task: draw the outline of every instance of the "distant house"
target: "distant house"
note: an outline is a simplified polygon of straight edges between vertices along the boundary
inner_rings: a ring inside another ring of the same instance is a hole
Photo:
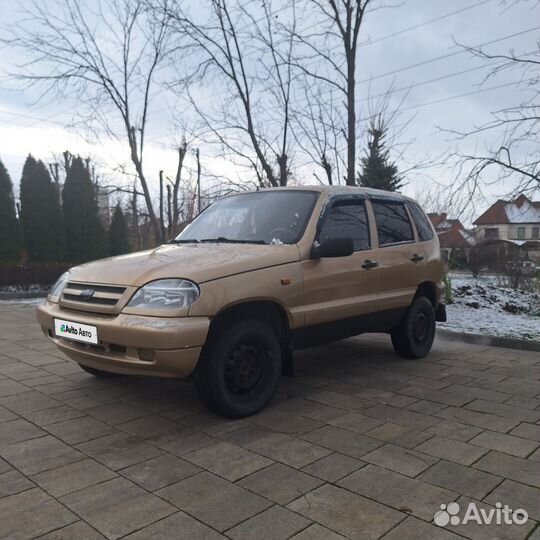
[[[456,259],[456,256],[463,261],[467,261],[469,249],[475,244],[475,239],[474,235],[467,231],[459,219],[449,219],[446,213],[428,213],[428,217],[436,230],[441,248],[441,251],[447,262],[452,258]]]
[[[511,201],[498,200],[478,218],[473,223],[476,228],[476,238],[479,243],[498,241],[508,242],[520,247],[523,254],[534,260],[540,260],[540,201],[532,201],[523,194]]]
[[[523,193],[512,201],[498,200],[473,223],[476,227],[476,235],[478,240],[490,240],[497,239],[511,241],[519,246],[530,240],[540,240],[540,201],[531,201]]]

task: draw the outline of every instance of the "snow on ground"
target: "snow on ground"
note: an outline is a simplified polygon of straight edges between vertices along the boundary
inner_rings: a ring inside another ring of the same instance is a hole
[[[500,285],[498,276],[482,276],[477,278],[460,274],[450,275],[453,294],[453,304],[447,305],[447,323],[438,323],[438,326],[452,331],[486,335],[512,337],[540,341],[540,294],[506,288]]]
[[[0,299],[0,305],[19,304],[28,304],[33,305],[31,304],[39,305],[45,301],[45,297],[36,297],[34,298],[24,298]]]
[[[31,285],[9,285],[0,287],[0,294],[18,294],[22,296],[26,294],[30,293],[38,295],[46,296],[52,285],[30,284]]]
[[[27,308],[30,306],[37,306],[44,302],[45,298],[43,297],[41,298],[31,298],[11,299],[7,300],[0,299],[0,312],[8,312],[25,308]]]

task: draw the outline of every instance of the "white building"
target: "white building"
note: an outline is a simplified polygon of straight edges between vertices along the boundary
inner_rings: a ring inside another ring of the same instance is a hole
[[[520,246],[528,241],[540,241],[540,201],[532,201],[522,194],[513,201],[499,200],[495,203],[475,221],[477,239],[480,241],[497,239],[510,241]]]

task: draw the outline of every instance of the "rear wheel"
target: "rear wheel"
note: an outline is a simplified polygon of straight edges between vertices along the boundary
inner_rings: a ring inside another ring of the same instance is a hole
[[[436,323],[434,309],[430,301],[425,297],[417,297],[408,309],[400,325],[391,332],[392,343],[395,351],[404,358],[413,359],[417,359],[422,358],[428,354],[431,349],[434,340]]]
[[[218,335],[212,336],[195,373],[195,383],[198,395],[203,403],[215,413],[232,418],[239,418],[253,415],[262,409],[273,396],[281,374],[281,347],[275,331],[262,321],[243,320],[219,330]]]
[[[118,376],[118,374],[116,373],[109,372],[90,367],[80,364],[79,365],[83,370],[92,375],[98,377],[102,378],[106,378]]]

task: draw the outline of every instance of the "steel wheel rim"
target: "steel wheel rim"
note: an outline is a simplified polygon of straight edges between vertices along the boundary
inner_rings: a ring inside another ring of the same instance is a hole
[[[425,313],[421,312],[417,312],[413,320],[412,330],[413,338],[417,343],[421,343],[425,342],[429,334],[429,325],[428,318]]]
[[[239,343],[233,349],[228,358],[225,373],[225,379],[229,390],[235,394],[247,394],[257,386],[262,376],[264,369],[265,361],[268,356],[268,351],[259,345],[244,343]]]

